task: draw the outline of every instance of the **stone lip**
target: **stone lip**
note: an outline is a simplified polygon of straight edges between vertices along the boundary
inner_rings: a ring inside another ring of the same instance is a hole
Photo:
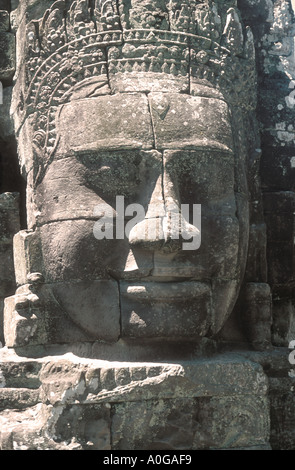
[[[206,293],[210,292],[210,286],[204,283],[191,281],[189,282],[172,282],[166,283],[160,282],[152,283],[139,281],[138,283],[124,282],[125,292],[128,296],[143,299],[152,299],[155,301],[165,301],[174,302],[178,300],[182,302],[184,298],[187,299],[198,297]]]

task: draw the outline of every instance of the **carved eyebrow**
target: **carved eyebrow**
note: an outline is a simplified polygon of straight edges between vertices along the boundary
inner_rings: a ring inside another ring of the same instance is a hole
[[[234,151],[230,148],[224,144],[215,140],[209,140],[205,141],[201,139],[197,139],[194,141],[185,141],[181,143],[177,142],[176,147],[172,147],[173,143],[169,148],[164,148],[160,151],[182,151],[184,150],[192,153],[197,152],[215,152],[219,154],[221,153],[230,156],[234,156]],[[159,150],[161,149],[156,149]]]

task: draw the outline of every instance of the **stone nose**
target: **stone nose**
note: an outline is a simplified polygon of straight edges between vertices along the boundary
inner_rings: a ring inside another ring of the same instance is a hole
[[[158,251],[165,253],[170,253],[177,252],[183,249],[183,242],[194,239],[192,238],[200,235],[198,228],[188,223],[181,211],[181,207],[177,190],[171,181],[166,181],[163,191],[162,177],[159,177],[151,197],[145,219],[136,224],[131,230],[129,234],[129,242],[131,246],[147,250]]]

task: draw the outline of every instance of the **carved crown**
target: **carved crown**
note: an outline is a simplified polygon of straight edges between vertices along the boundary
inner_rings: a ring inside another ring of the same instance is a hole
[[[149,77],[153,76],[160,83],[166,77],[170,86],[174,86],[179,91],[194,94],[194,85],[200,83],[219,91],[229,104],[252,110],[255,106],[255,55],[252,35],[249,28],[244,28],[240,20],[235,0],[92,0],[75,0],[71,2],[60,0],[55,2],[39,21],[33,21],[27,25],[28,73],[29,86],[25,100],[25,114],[34,114],[36,125],[35,142],[50,153],[54,148],[55,136],[54,115],[58,106],[77,96],[93,96],[104,93],[105,87],[111,87],[115,91],[126,91],[148,86]],[[151,87],[154,80],[150,79]]]

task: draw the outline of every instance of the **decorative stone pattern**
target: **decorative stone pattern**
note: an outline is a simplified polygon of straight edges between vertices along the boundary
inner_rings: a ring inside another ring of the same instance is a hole
[[[136,449],[159,450],[179,450],[237,448],[268,448],[269,428],[267,390],[267,380],[260,365],[240,357],[222,356],[215,359],[205,359],[181,364],[133,363],[126,364],[80,359],[72,355],[55,358],[43,358],[35,361],[16,358],[13,354],[2,352],[2,359],[6,359],[2,368],[2,380],[11,379],[11,368],[14,372],[14,381],[0,390],[6,410],[0,414],[1,433],[0,440],[2,450],[52,449],[59,450],[132,450]],[[25,390],[8,388],[18,378],[23,377],[24,370],[30,371]],[[15,423],[17,413],[19,425]],[[40,381],[38,387],[36,379]]]

